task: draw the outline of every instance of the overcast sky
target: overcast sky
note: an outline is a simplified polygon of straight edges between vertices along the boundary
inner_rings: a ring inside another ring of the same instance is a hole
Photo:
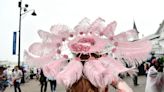
[[[111,22],[115,20],[116,22],[117,20],[118,25],[116,29],[116,33],[119,33],[133,28],[133,21],[135,21],[139,32],[140,32],[140,35],[145,34],[143,35],[147,36],[156,32],[160,24],[164,18],[164,0],[23,0],[23,5],[27,3],[28,5],[29,3],[29,10],[31,9],[35,9],[37,14],[37,16],[35,17],[30,15],[30,12],[25,14],[25,16],[22,16],[22,28],[21,33],[22,31],[21,46],[21,59],[22,61],[23,53],[24,49],[27,49],[32,42],[40,41],[37,31],[40,29],[47,31],[49,31],[51,25],[56,24],[63,24],[67,25],[71,28],[73,28],[79,21],[85,17],[90,18],[91,22],[95,20],[96,18],[100,17],[106,20],[106,24]],[[0,0],[0,60],[6,60],[17,61],[17,55],[12,55],[12,49],[13,33],[14,31],[18,31],[19,10],[18,5],[18,1],[20,0]]]

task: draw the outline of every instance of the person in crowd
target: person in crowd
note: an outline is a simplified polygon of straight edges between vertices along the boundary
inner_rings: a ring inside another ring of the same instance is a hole
[[[147,76],[148,71],[150,67],[150,63],[149,62],[145,62],[144,65],[145,76]]]
[[[33,68],[30,68],[30,79],[33,79],[34,73]]]
[[[40,68],[37,68],[36,80],[39,80],[39,78],[41,70]]]
[[[138,75],[134,75],[133,80],[134,86],[138,86],[139,85],[138,82]]]
[[[133,75],[133,82],[134,86],[138,86],[139,85],[138,82],[138,73],[137,73]]]
[[[7,79],[5,75],[3,73],[5,69],[3,66],[0,66],[0,92],[4,92],[4,91],[8,85]]]
[[[12,78],[14,87],[14,91],[17,92],[17,88],[19,92],[21,92],[20,83],[21,83],[22,75],[23,75],[21,70],[20,70],[18,66],[15,66],[12,74]]]
[[[137,72],[135,72],[137,73],[132,75],[133,84],[134,86],[138,86],[139,85],[138,82],[138,77],[139,67],[136,65],[135,67]],[[134,66],[128,65],[126,62],[125,65],[127,68],[130,68]],[[123,58],[123,60],[124,60],[124,59]]]
[[[6,84],[11,87],[12,85],[12,79],[10,70],[10,66],[7,66],[3,72],[3,74],[6,79]]]
[[[157,58],[159,59],[155,58],[153,59],[152,60],[151,65],[152,67],[153,65],[158,72],[163,72],[163,64],[158,61],[161,59]]]
[[[47,77],[45,77],[45,76],[42,69],[41,70],[40,75],[40,79],[39,79],[41,86],[41,92],[45,92],[46,92],[47,88]],[[43,90],[44,87],[44,91]]]
[[[33,67],[33,71],[34,75],[33,75],[37,80],[37,68],[35,67]]]
[[[147,80],[146,81],[145,92],[164,92],[164,85],[163,87],[164,83],[164,73],[158,72],[154,66],[151,66],[148,71]]]
[[[151,59],[150,66],[154,66],[156,68],[155,62],[156,63],[157,62],[157,58],[155,57]]]
[[[22,70],[22,74],[21,83],[25,83],[25,71],[23,65],[22,67],[20,67],[21,72]]]
[[[157,60],[159,64],[158,71],[159,72],[163,72],[164,64],[163,65],[164,61],[163,57],[159,57],[161,58],[157,58],[159,59]]]
[[[56,90],[56,80],[53,78],[47,78],[49,79],[51,92],[55,92]]]

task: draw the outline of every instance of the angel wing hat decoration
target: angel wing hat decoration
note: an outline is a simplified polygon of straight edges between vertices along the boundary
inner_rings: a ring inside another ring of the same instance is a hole
[[[137,36],[134,29],[115,35],[114,33],[117,25],[116,20],[105,26],[105,20],[101,18],[96,19],[94,22],[90,23],[88,18],[84,18],[74,29],[70,29],[65,25],[53,25],[50,29],[50,33],[42,30],[37,31],[39,35],[42,40],[41,42],[34,42],[24,54],[24,59],[29,65],[42,68],[44,73],[46,77],[52,77],[56,79],[58,83],[62,84],[68,89],[72,88],[79,83],[84,80],[95,87],[100,91],[100,89],[104,89],[107,85],[117,85],[118,89],[123,90],[129,90],[125,92],[131,92],[131,88],[127,88],[126,83],[119,82],[120,78],[118,76],[119,74],[124,72],[131,73],[133,69],[131,68],[126,68],[124,64],[125,63],[129,65],[137,65],[141,63],[147,59],[151,50],[151,44],[148,40],[144,39],[139,40],[135,41],[128,41],[129,37]],[[77,92],[89,92],[87,91],[74,91]],[[122,86],[126,86],[124,89]],[[73,90],[69,92],[74,92]],[[98,92],[97,90],[93,92]],[[121,88],[119,85],[123,85],[121,86]]]

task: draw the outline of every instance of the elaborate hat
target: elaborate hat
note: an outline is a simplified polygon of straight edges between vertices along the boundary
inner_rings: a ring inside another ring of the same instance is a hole
[[[68,26],[62,25],[53,25],[50,30],[50,32],[41,31],[37,32],[42,40],[43,41],[35,43],[30,46],[29,50],[25,51],[25,58],[24,58],[26,62],[43,68],[44,74],[48,77],[52,77],[56,78],[58,82],[68,87],[77,82],[84,74],[92,84],[97,87],[101,87],[105,86],[109,84],[114,80],[118,78],[118,74],[124,72],[130,71],[132,69],[127,69],[122,62],[126,62],[128,64],[135,65],[142,62],[147,59],[148,55],[151,50],[151,44],[148,40],[144,39],[136,41],[130,42],[128,40],[130,34],[133,33],[134,37],[135,37],[134,31],[129,31],[122,34],[115,35],[114,33],[117,23],[114,21],[105,26],[104,23],[105,21],[101,18],[96,19],[91,25],[89,21],[86,17],[72,30],[67,27]],[[77,56],[69,57],[70,54],[75,53],[81,53],[85,54],[90,53],[97,53],[101,54],[100,52],[104,51],[110,54],[105,56],[91,59],[87,59],[85,63],[81,63],[82,61],[81,59],[77,59]]]

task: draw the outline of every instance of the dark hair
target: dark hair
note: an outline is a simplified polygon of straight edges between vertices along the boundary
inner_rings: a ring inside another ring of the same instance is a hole
[[[89,54],[81,54],[80,59],[85,60],[89,59],[90,58]]]
[[[100,58],[102,56],[95,53],[91,53],[91,56],[95,58]]]
[[[82,92],[99,92],[98,88],[93,85],[86,79],[82,77],[81,79],[80,79],[75,83],[68,89],[67,90],[66,92],[79,92],[79,90]]]
[[[90,58],[90,56],[91,54],[92,57],[96,58],[100,58],[102,56],[95,53],[90,53],[90,54],[89,56],[89,53],[85,54],[81,53],[79,53],[75,56],[78,57],[80,57],[81,60],[86,60]]]

